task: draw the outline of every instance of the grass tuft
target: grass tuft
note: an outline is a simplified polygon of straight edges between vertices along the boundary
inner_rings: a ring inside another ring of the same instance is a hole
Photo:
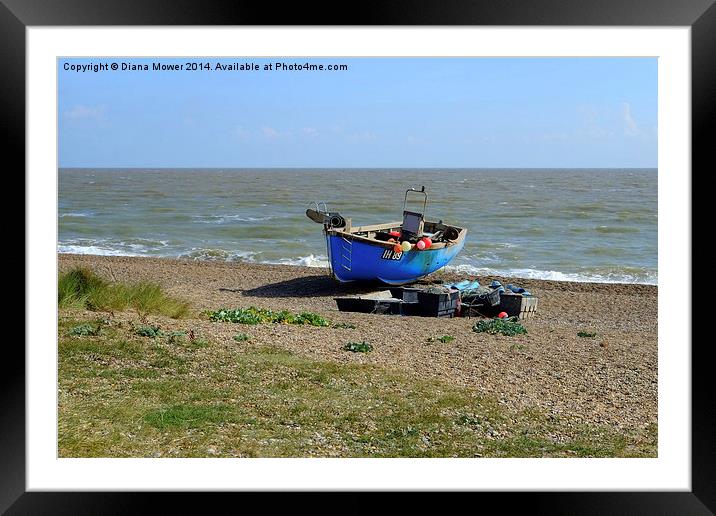
[[[209,424],[214,424],[224,422],[230,412],[230,407],[223,405],[186,405],[180,404],[154,410],[146,414],[144,418],[145,422],[150,425],[161,430],[172,428],[180,428],[184,429],[193,428],[200,428]]]
[[[108,283],[86,268],[82,267],[73,269],[65,273],[60,273],[58,281],[58,300],[60,308],[86,308],[89,302],[90,294],[106,288]]]
[[[173,331],[167,334],[167,342],[170,344],[182,344],[185,342],[186,332],[182,331]]]
[[[585,338],[592,338],[596,337],[596,333],[594,332],[579,331],[577,334],[577,336]]]
[[[186,302],[167,296],[159,285],[147,282],[134,284],[116,283],[109,283],[87,268],[79,267],[60,274],[58,281],[58,302],[59,308],[69,308],[110,311],[121,311],[131,308],[146,314],[152,313],[164,315],[174,318],[184,317],[188,312],[189,306]]]

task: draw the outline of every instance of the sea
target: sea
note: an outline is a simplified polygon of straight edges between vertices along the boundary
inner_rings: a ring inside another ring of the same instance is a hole
[[[58,252],[101,255],[171,257],[195,260],[282,264],[327,267],[326,246],[321,226],[307,218],[304,211],[314,202],[324,202],[330,210],[352,219],[353,226],[401,220],[406,188],[425,188],[428,195],[426,218],[468,228],[466,246],[447,268],[468,275],[496,275],[550,280],[657,284],[657,169],[199,169],[127,169],[61,168],[58,172]],[[410,194],[407,207],[423,209],[421,196]]]

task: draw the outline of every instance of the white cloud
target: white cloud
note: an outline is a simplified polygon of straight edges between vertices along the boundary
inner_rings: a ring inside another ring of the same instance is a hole
[[[244,127],[239,125],[234,127],[232,131],[232,136],[239,141],[247,141],[250,137],[250,131],[246,130]]]
[[[628,136],[635,136],[641,133],[636,123],[631,114],[630,104],[625,102],[623,105],[623,114],[624,130],[624,134]]]
[[[268,126],[264,126],[260,129],[264,137],[268,139],[277,139],[281,134],[279,131],[274,128]]]
[[[375,140],[377,138],[375,133],[365,130],[367,131],[362,131],[351,134],[349,138],[350,141],[355,143],[360,142],[367,142]]]
[[[316,128],[308,127],[304,127],[301,131],[304,135],[309,136],[316,136],[318,135],[318,131]]]

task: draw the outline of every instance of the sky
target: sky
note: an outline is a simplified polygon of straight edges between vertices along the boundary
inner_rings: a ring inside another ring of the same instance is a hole
[[[59,167],[157,168],[166,167],[274,168],[291,167],[388,168],[394,167],[541,168],[657,168],[657,58],[367,58],[107,59],[58,59]],[[275,63],[323,65],[323,70],[276,70]],[[217,65],[256,64],[260,70],[217,70]],[[183,70],[153,71],[153,63],[184,66]],[[150,70],[122,70],[122,63],[148,66]],[[347,65],[347,70],[327,70],[327,65]],[[87,65],[105,65],[106,70],[87,69]],[[187,63],[194,63],[198,70],[187,70]]]

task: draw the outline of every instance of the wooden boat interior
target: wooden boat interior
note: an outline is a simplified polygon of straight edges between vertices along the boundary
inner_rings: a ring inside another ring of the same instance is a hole
[[[346,223],[345,227],[328,229],[327,231],[351,240],[360,240],[391,247],[396,243],[387,241],[392,237],[389,233],[393,231],[401,232],[403,223],[399,221],[381,224],[357,226],[351,226],[351,219],[346,219]],[[465,238],[466,229],[445,224],[441,222],[428,221],[424,221],[422,236],[431,237],[432,243],[431,249],[439,249],[459,242]]]

